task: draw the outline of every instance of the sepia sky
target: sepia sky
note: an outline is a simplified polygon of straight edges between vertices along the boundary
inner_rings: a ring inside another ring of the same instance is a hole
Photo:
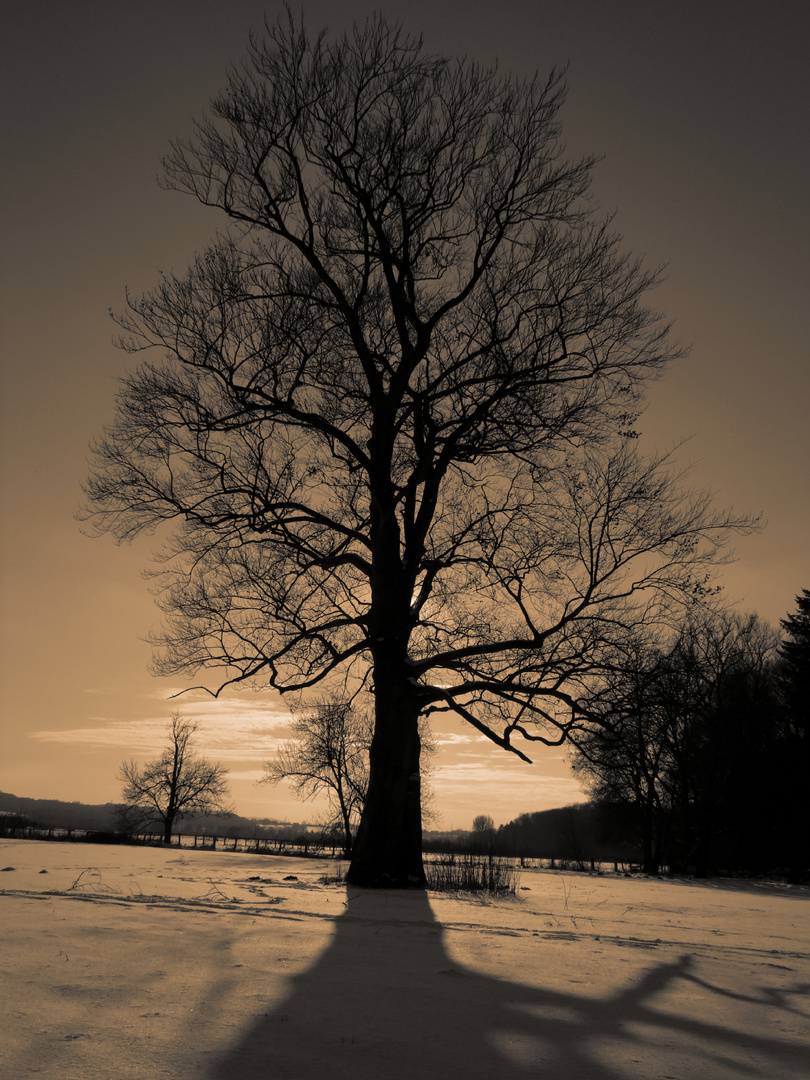
[[[242,57],[249,28],[277,15],[282,5],[251,0],[6,0],[3,7],[0,217],[2,388],[1,505],[0,790],[22,796],[102,802],[119,798],[116,770],[122,758],[155,756],[173,707],[201,721],[200,749],[228,765],[239,812],[296,821],[314,817],[318,808],[296,803],[285,789],[255,786],[262,764],[286,733],[287,709],[277,696],[244,691],[215,702],[197,693],[171,703],[169,696],[184,686],[148,675],[150,651],[143,639],[160,616],[140,574],[149,561],[149,538],[127,549],[83,536],[75,519],[90,438],[112,417],[116,382],[128,362],[113,346],[109,308],[122,308],[125,286],[136,293],[154,285],[159,269],[181,271],[221,223],[217,214],[157,185],[160,157],[222,86],[228,63]],[[736,543],[737,562],[722,574],[727,595],[774,624],[794,607],[796,593],[810,586],[810,403],[808,174],[810,170],[810,81],[806,61],[810,8],[802,1],[519,0],[412,0],[407,4],[318,1],[305,5],[309,26],[341,28],[379,8],[423,36],[430,51],[466,54],[520,73],[567,64],[570,94],[562,119],[570,153],[598,153],[593,192],[633,250],[669,270],[653,301],[676,320],[676,335],[692,352],[653,388],[641,428],[645,448],[667,448],[685,437],[696,483],[713,491],[719,504],[764,514],[765,531]],[[559,749],[537,754],[535,766],[525,766],[458,725],[439,732],[434,786],[443,828],[467,827],[480,811],[503,823],[518,814],[577,801],[582,796]]]

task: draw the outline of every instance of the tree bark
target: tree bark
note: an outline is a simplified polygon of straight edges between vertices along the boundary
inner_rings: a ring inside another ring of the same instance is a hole
[[[368,627],[371,648],[375,706],[375,727],[369,754],[369,785],[346,879],[350,884],[370,888],[424,888],[425,876],[422,861],[422,844],[419,716],[422,704],[409,662],[408,643],[413,626],[411,604],[415,582],[412,566],[418,565],[420,553],[411,541],[411,570],[403,557],[395,487],[391,480],[394,438],[394,427],[387,404],[378,402],[374,433],[369,443],[370,453],[378,468],[372,483],[370,539],[373,552],[371,579],[371,606]]]

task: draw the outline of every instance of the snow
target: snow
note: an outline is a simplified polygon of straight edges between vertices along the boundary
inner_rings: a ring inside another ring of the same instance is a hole
[[[321,861],[234,853],[3,840],[0,851],[0,877],[0,1016],[0,1075],[6,1080],[57,1076],[66,1080],[279,1080],[441,1078],[466,1080],[537,1077],[549,1080],[788,1078],[810,1076],[810,889],[751,883],[675,881],[524,870],[518,899],[497,901],[415,893],[365,893],[323,880],[337,865]]]

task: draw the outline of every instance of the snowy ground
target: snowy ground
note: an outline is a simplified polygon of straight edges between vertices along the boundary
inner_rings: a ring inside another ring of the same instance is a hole
[[[796,1078],[810,1076],[810,889],[718,882],[698,883],[537,871],[522,873],[520,900],[494,902],[429,894],[365,893],[321,881],[336,864],[269,856],[0,840],[0,1076],[7,1080],[38,1076],[63,1080],[282,1080],[439,1078],[449,1080],[539,1077],[548,1080]]]

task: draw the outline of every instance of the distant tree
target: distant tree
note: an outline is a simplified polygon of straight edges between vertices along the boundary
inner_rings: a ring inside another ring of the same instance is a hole
[[[174,825],[189,814],[230,814],[231,808],[227,801],[229,790],[225,778],[228,771],[219,764],[210,762],[192,750],[191,741],[198,728],[197,723],[174,713],[169,728],[169,746],[158,759],[140,768],[134,761],[122,763],[119,775],[122,782],[125,819],[130,827],[142,828],[154,824],[162,825],[164,842],[170,844]]]
[[[478,814],[472,822],[472,835],[470,839],[470,847],[473,852],[483,853],[487,852],[492,853],[494,849],[495,835],[495,824],[491,816],[486,814]]]
[[[232,225],[180,276],[168,274],[119,319],[126,349],[159,353],[122,380],[115,421],[96,444],[87,491],[96,528],[123,540],[173,524],[155,580],[167,620],[155,667],[167,675],[219,667],[222,686],[241,683],[298,694],[349,677],[374,687],[374,720],[367,793],[348,875],[353,885],[423,886],[419,717],[450,711],[509,753],[530,760],[518,742],[561,744],[580,719],[587,686],[615,664],[615,652],[636,629],[660,627],[672,601],[699,597],[733,520],[690,491],[669,459],[641,459],[632,441],[645,387],[679,351],[646,296],[659,277],[628,254],[589,196],[591,160],[568,160],[561,142],[559,114],[566,93],[560,73],[524,78],[430,53],[379,15],[337,40],[308,33],[289,11],[252,44],[247,64],[233,68],[226,89],[164,164],[167,185],[221,211]]]
[[[484,814],[480,814],[475,817],[472,824],[472,829],[474,833],[489,833],[494,832],[495,826],[494,821],[491,816]]]
[[[614,830],[609,818],[611,807],[593,802],[579,804],[521,815],[497,829],[496,847],[501,853],[521,857],[560,859],[570,861],[581,866],[598,858],[624,858],[625,845],[618,844],[612,834]]]
[[[370,718],[353,710],[351,703],[332,699],[324,701],[305,711],[291,722],[292,737],[280,747],[274,759],[265,762],[263,783],[277,784],[283,780],[290,781],[296,795],[306,800],[325,793],[331,809],[331,818],[327,825],[340,824],[346,853],[351,854],[354,830],[366,797],[368,782],[368,758],[372,735],[372,724]]]

